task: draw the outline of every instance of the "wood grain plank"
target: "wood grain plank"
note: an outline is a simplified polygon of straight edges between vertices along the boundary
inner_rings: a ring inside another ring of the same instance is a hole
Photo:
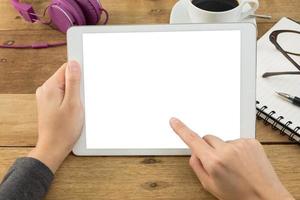
[[[35,146],[37,138],[37,113],[36,108],[35,95],[4,95],[0,94],[0,146]]]
[[[35,94],[0,94],[0,146],[34,146],[36,142],[37,136],[37,122],[36,107]],[[276,142],[289,143],[293,143],[287,139],[289,137],[280,135],[278,131],[275,131],[268,126],[266,126],[261,120],[257,122],[257,139],[264,143],[272,143]]]
[[[175,0],[129,0],[125,1],[121,0],[101,0],[102,3],[109,12],[110,14],[110,24],[141,24],[168,23],[171,9],[177,1]],[[49,30],[49,27],[41,24],[31,24],[26,22],[20,17],[15,9],[11,5],[9,0],[0,0],[0,30],[34,30],[38,29]],[[260,7],[257,13],[270,14],[274,17],[269,21],[274,22],[284,16],[287,16],[299,20],[300,6],[300,0],[288,0],[284,1],[276,0],[260,0]],[[32,3],[37,13],[42,14],[44,9],[49,4],[50,0],[27,0],[21,2],[27,2]],[[266,20],[258,20],[262,22]]]
[[[283,17],[289,17],[295,20],[300,20],[300,14],[299,16],[300,10],[300,1],[298,0],[259,0],[260,6],[257,12],[257,13],[264,14],[268,14],[272,16],[272,19],[268,21],[273,22],[275,22],[282,18]],[[263,21],[265,22],[269,20],[257,20],[259,21]]]
[[[44,82],[67,60],[66,57],[67,52],[65,46],[60,47],[45,49],[31,49],[27,50],[17,49],[0,49],[0,93],[35,93],[36,88]],[[52,30],[49,31],[42,30],[38,31],[1,31],[0,40],[6,41],[13,41],[17,44],[31,44],[37,42],[43,42],[48,41],[51,43],[57,41],[64,41],[65,37],[62,33],[58,33]],[[29,34],[32,37],[28,37]]]
[[[188,165],[188,157],[77,157],[70,155],[57,173],[55,180],[46,199],[48,200],[79,199],[163,199],[200,199],[214,199],[212,196],[203,190],[196,177]],[[283,183],[296,199],[300,199],[299,181],[300,183],[300,161],[299,159],[300,149],[298,145],[265,145],[265,150],[281,180]],[[23,156],[29,152],[30,148],[0,148],[1,159],[0,162],[0,177],[3,177],[5,173],[16,157]]]
[[[258,37],[259,38],[263,36],[272,26],[274,26],[275,23],[271,22],[265,22],[263,23],[257,23]]]

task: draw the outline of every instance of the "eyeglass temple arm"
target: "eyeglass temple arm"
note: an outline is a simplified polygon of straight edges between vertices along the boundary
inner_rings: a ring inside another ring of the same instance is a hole
[[[300,71],[296,71],[298,72],[267,72],[262,75],[263,78],[271,77],[271,76],[286,75],[300,75]]]

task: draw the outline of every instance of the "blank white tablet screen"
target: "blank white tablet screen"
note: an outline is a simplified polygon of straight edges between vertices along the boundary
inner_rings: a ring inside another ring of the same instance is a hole
[[[178,149],[187,147],[171,129],[169,125],[169,119],[174,116],[179,118],[200,135],[213,134],[225,140],[236,139],[240,137],[240,62],[241,37],[239,30],[231,30],[227,31],[194,31],[160,32],[110,33],[83,33],[83,59],[86,141],[88,149]]]

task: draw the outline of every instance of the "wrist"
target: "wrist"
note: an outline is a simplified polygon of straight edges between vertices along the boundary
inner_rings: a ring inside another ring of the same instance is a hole
[[[284,192],[277,194],[279,195],[274,194],[273,198],[271,198],[269,199],[276,200],[274,199],[283,200],[295,200],[291,194],[286,190]]]
[[[60,166],[64,160],[68,155],[70,152],[67,150],[59,150],[54,144],[51,148],[47,148],[47,146],[45,145],[41,145],[37,144],[37,145],[28,155],[28,157],[32,157],[39,160],[45,164],[52,172],[54,174]]]
[[[296,200],[290,195],[292,194],[287,193],[289,194],[277,194],[279,195],[273,194],[267,197],[261,199],[268,200]]]
[[[278,189],[274,191],[268,191],[267,188],[263,194],[262,192],[259,199],[268,200],[295,200],[292,195],[288,192],[284,186],[282,185],[281,189]]]

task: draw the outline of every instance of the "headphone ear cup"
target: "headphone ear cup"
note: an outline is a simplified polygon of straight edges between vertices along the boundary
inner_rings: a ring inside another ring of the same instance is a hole
[[[86,25],[85,15],[84,14],[82,10],[75,0],[58,0],[60,1],[64,3],[65,3],[66,8],[67,8],[72,15],[73,15],[76,20],[76,25]]]
[[[48,12],[51,19],[51,24],[52,24],[60,31],[64,33],[66,33],[68,29],[69,28],[77,23],[74,22],[76,21],[72,14],[67,10],[65,10],[61,7],[55,4],[54,4],[50,6]]]
[[[65,33],[69,27],[73,26],[74,25],[85,25],[86,23],[85,17],[79,5],[73,0],[52,0],[51,6],[49,8],[49,13],[51,20],[51,21],[60,31]]]
[[[75,0],[80,7],[83,12],[83,13],[85,16],[86,21],[88,25],[93,25],[97,24],[100,19],[101,11],[101,6],[98,0]]]

